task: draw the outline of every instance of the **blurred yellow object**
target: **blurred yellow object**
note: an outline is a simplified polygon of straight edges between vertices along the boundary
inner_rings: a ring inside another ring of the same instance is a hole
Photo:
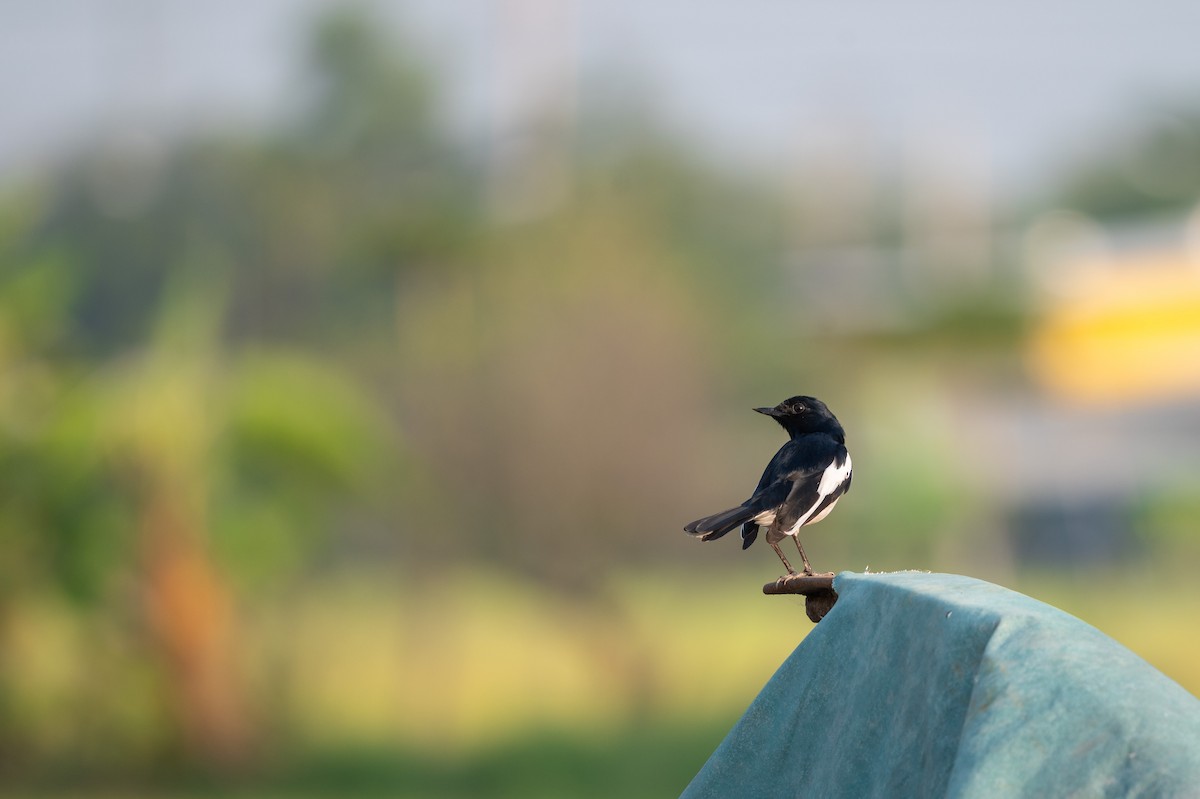
[[[1200,264],[1183,254],[1176,256],[1143,257],[1081,271],[1071,283],[1070,294],[1053,305],[1031,336],[1028,359],[1036,378],[1049,389],[1074,401],[1101,403],[1165,399],[1200,395]]]

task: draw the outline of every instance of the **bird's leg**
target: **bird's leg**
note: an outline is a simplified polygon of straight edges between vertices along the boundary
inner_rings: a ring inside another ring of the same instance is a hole
[[[806,556],[802,546],[797,536],[792,536],[793,539],[797,547],[804,564],[804,575],[812,575],[813,571]]]
[[[776,542],[771,540],[768,536],[768,542],[772,547],[783,563],[786,568],[789,575],[793,575],[796,573],[786,558]]]

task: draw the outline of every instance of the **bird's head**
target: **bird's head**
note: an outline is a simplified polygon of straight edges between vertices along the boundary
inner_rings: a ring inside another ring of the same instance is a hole
[[[801,395],[789,398],[773,407],[754,408],[758,412],[773,417],[793,437],[808,433],[828,433],[844,443],[844,430],[836,418],[823,402],[813,397]]]

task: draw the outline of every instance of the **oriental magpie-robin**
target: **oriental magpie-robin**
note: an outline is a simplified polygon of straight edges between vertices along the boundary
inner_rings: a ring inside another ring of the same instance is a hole
[[[809,396],[794,396],[775,406],[753,409],[775,419],[789,434],[790,440],[781,447],[768,464],[752,496],[739,506],[689,523],[683,530],[705,541],[717,539],[741,524],[742,549],[748,548],[756,539],[760,526],[767,526],[766,538],[791,575],[795,572],[779,547],[779,542],[789,536],[794,540],[804,564],[804,575],[813,573],[797,534],[802,527],[824,519],[851,484],[852,466],[841,424],[821,401]]]

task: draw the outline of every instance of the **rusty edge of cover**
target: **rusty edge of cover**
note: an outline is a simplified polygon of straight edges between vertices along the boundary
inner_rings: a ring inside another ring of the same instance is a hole
[[[810,575],[795,574],[785,576],[763,586],[763,593],[769,595],[788,594],[806,596],[806,613],[812,622],[817,623],[826,615],[836,602],[837,595],[833,588],[834,573],[830,572]]]

